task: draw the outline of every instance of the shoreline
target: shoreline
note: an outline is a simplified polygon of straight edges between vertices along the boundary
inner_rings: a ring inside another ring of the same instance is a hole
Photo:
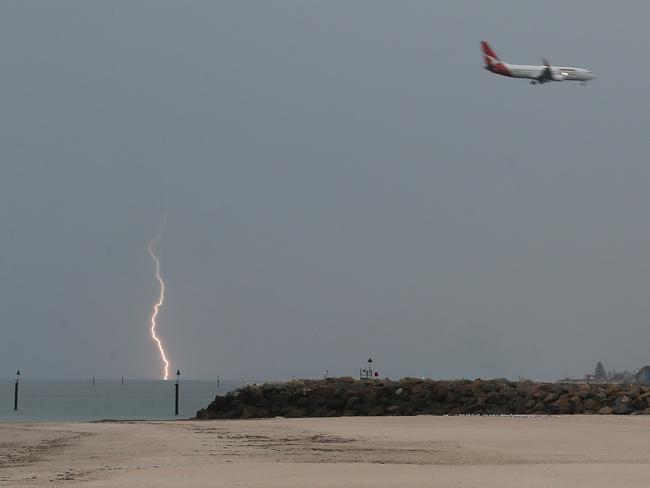
[[[298,419],[202,420],[55,422],[24,423],[0,422],[0,486],[39,487],[58,482],[74,482],[74,486],[91,487],[183,487],[216,486],[270,487],[347,486],[355,487],[422,486],[456,486],[460,483],[484,486],[539,486],[544,483],[556,486],[646,486],[650,470],[650,453],[646,453],[650,438],[650,417],[640,416],[441,416],[305,418]]]

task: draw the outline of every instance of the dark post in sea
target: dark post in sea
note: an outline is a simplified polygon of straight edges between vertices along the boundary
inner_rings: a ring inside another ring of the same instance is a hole
[[[18,370],[16,374],[14,401],[14,411],[18,411],[18,391],[19,385],[20,371]]]
[[[179,410],[179,387],[180,373],[180,369],[179,371],[178,369],[176,374],[177,378],[175,385],[175,414],[177,417]]]

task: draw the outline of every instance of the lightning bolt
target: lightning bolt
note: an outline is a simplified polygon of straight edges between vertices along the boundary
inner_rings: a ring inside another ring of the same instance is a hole
[[[166,225],[166,218],[164,214],[162,224],[157,233],[156,237],[149,242],[147,248],[149,253],[155,264],[155,272],[156,278],[160,286],[160,292],[158,302],[154,305],[151,320],[151,327],[150,329],[152,338],[157,344],[164,367],[164,380],[168,380],[168,375],[169,363],[166,357],[165,351],[161,341],[156,334],[156,318],[164,301],[165,285],[160,273],[160,262],[153,250],[153,246],[159,241]]]

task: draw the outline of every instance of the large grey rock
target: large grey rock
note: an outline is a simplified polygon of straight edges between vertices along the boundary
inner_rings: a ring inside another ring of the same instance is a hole
[[[530,382],[510,382],[504,379],[482,380],[439,381],[405,378],[399,381],[360,381],[349,378],[330,378],[322,380],[298,380],[285,383],[273,383],[246,386],[224,396],[218,396],[205,408],[197,411],[197,418],[247,418],[277,416],[405,415],[510,414],[633,414],[650,412],[650,388],[636,385],[551,384]]]
[[[614,405],[613,409],[613,413],[619,415],[623,415],[628,414],[632,411],[630,405],[631,400],[629,396],[624,395],[617,398]]]

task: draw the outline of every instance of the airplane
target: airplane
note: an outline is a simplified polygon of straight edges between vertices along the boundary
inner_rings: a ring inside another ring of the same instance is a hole
[[[530,79],[531,85],[542,84],[553,81],[579,81],[584,85],[595,77],[593,73],[587,69],[570,67],[552,67],[547,59],[543,58],[543,66],[521,65],[510,64],[502,62],[486,41],[482,41],[481,44],[485,64],[484,68],[493,73],[508,77]]]

